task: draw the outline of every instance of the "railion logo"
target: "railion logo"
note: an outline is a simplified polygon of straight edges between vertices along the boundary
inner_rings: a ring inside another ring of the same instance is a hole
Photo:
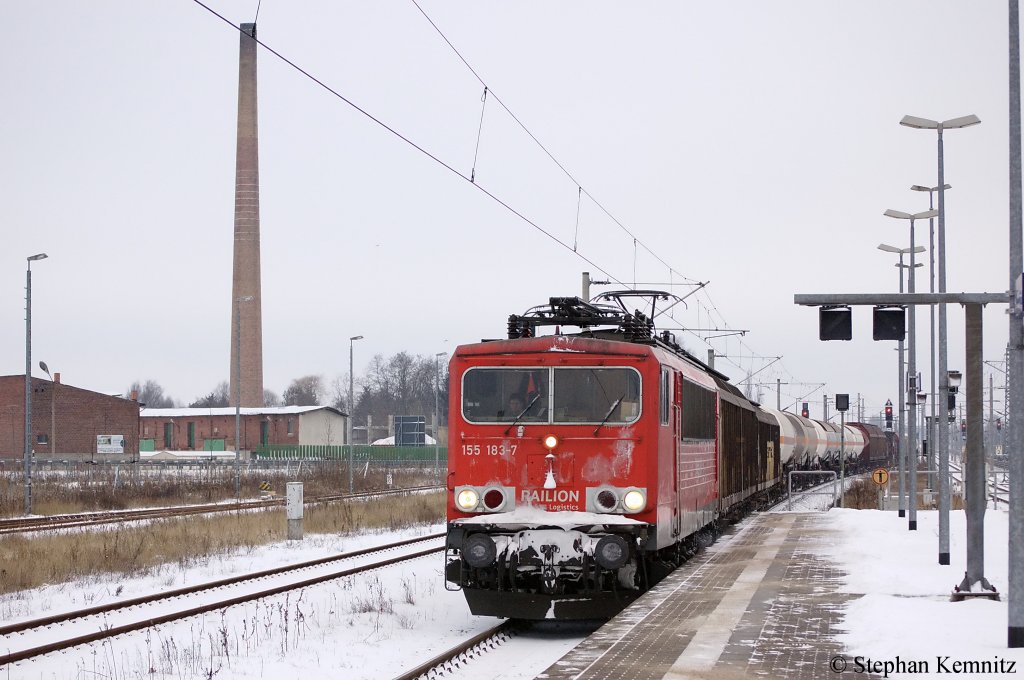
[[[521,502],[528,504],[541,503],[549,504],[554,503],[565,503],[579,504],[579,490],[555,489],[548,489],[534,490],[524,489],[521,493]]]

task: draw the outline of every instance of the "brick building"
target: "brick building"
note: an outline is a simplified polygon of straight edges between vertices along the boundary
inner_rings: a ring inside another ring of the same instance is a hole
[[[60,383],[60,373],[54,373],[54,380],[32,378],[32,446],[36,459],[92,459],[110,456],[138,458],[139,406],[137,401],[100,393]],[[25,379],[23,375],[0,376],[0,459],[24,459],[24,397]],[[107,435],[115,442],[123,440],[123,446],[108,447],[112,442],[101,443]]]
[[[285,406],[281,407],[241,407],[241,451],[251,451],[259,445],[345,445],[346,415],[331,406]],[[236,411],[234,407],[212,408],[143,408],[139,420],[139,434],[143,450],[204,451],[235,450],[235,419]]]

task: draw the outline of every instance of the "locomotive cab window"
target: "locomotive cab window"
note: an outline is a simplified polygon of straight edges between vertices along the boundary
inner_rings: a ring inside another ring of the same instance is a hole
[[[635,370],[628,368],[579,367],[577,368],[554,368],[554,423],[592,423],[625,424],[636,420],[640,413],[640,376]]]
[[[548,422],[548,401],[549,369],[471,368],[463,375],[462,402],[463,417],[468,421],[480,423],[495,422],[511,423],[515,421],[523,423],[538,422]]]
[[[575,367],[545,368],[470,368],[462,377],[462,414],[471,423],[496,423],[629,424],[639,419],[641,410],[641,381],[639,372],[632,368],[620,367]]]

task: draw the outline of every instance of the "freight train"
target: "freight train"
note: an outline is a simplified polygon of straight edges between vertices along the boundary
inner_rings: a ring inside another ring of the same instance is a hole
[[[838,426],[763,408],[749,400],[720,373],[685,351],[669,332],[655,332],[657,306],[674,298],[661,290],[606,293],[591,302],[575,298],[550,298],[549,303],[508,318],[508,338],[459,346],[450,360],[448,515],[445,566],[446,586],[462,590],[473,614],[526,619],[578,619],[611,617],[713,539],[721,526],[781,495],[789,469],[827,469],[845,461],[849,469],[884,463],[890,454],[884,432],[872,425],[849,424],[841,440]],[[552,335],[538,335],[540,327],[555,327]],[[645,307],[629,312],[638,297]]]

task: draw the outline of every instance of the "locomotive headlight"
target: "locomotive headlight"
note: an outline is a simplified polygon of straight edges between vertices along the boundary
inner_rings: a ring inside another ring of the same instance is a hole
[[[559,441],[557,437],[553,435],[548,435],[543,438],[542,443],[547,449],[552,450],[558,445]]]
[[[599,510],[605,512],[610,512],[614,510],[618,504],[618,499],[615,493],[609,489],[602,489],[596,494],[595,499],[596,504]]]
[[[467,512],[474,511],[477,507],[480,499],[479,494],[474,488],[464,488],[456,494],[456,504],[460,510]]]
[[[506,499],[504,491],[499,488],[490,488],[485,490],[483,498],[483,502],[484,506],[487,510],[494,511],[500,510],[505,505]]]
[[[645,508],[646,504],[646,497],[643,491],[636,489],[626,491],[622,503],[624,508],[630,513],[634,513],[639,512]]]

